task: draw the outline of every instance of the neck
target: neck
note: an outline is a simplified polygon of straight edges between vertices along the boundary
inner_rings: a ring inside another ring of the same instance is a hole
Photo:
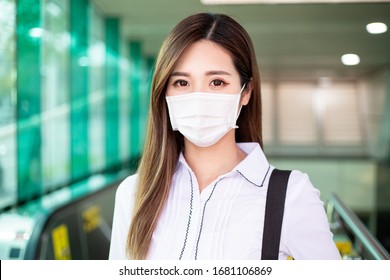
[[[219,176],[229,172],[240,162],[245,158],[246,154],[236,145],[234,137],[234,129],[228,133],[217,143],[209,147],[202,148],[195,145],[185,139],[185,143],[184,156],[188,164],[195,174],[199,187],[200,192],[211,183]]]

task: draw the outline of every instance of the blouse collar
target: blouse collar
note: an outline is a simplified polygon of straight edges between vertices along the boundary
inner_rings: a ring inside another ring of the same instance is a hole
[[[260,146],[258,142],[248,142],[244,143],[237,143],[238,147],[246,153],[247,155],[237,166],[232,169],[232,171],[225,175],[231,174],[235,171],[242,176],[248,181],[254,185],[258,187],[262,187],[266,176],[267,176],[270,168],[270,164],[266,158],[264,153]],[[191,170],[186,161],[182,151],[179,156],[179,163],[183,164],[187,169]]]

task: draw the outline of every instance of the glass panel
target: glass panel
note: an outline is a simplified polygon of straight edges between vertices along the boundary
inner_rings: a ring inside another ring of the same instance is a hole
[[[106,62],[105,74],[106,82],[106,126],[106,167],[109,168],[119,164],[119,123],[118,125],[119,107],[118,99],[119,93],[119,54],[120,56],[119,47],[119,20],[116,18],[107,18],[105,21]]]
[[[309,83],[296,83],[284,83],[279,86],[278,95],[278,125],[280,140],[282,144],[314,145],[317,145],[317,129],[314,102],[315,94],[315,86]]]
[[[70,0],[70,8],[71,58],[70,84],[71,110],[71,170],[72,181],[87,177],[89,173],[89,155],[88,136],[89,138],[88,124],[89,110],[88,112],[89,80],[88,54],[89,38],[88,34],[90,13],[88,12],[89,0]]]
[[[359,117],[357,94],[355,86],[353,83],[344,83],[342,84],[334,84],[330,89],[322,89],[319,93],[323,95],[324,117],[324,142],[328,145],[362,145],[362,131],[360,126],[362,122]]]
[[[16,90],[15,77],[16,79],[15,52],[16,45],[15,36],[15,0],[0,0],[0,25],[1,29],[0,36],[0,209],[16,202],[17,187],[16,172],[17,168],[16,163],[16,125],[15,127]]]
[[[129,80],[130,64],[128,58],[128,45],[122,39],[121,49],[122,55],[121,53],[120,70],[119,74],[120,76],[120,80],[119,103],[119,137],[120,145],[119,149],[120,153],[120,160],[123,162],[129,159],[130,153],[130,121],[129,117],[130,113],[130,85]]]
[[[376,158],[382,158],[386,153],[387,148],[380,139],[382,134],[385,130],[381,128],[384,127],[384,122],[378,120],[385,120],[386,96],[387,85],[387,80],[390,80],[390,68],[377,72],[373,75],[359,81],[357,86],[358,96],[363,109],[360,115],[363,121],[363,125],[367,125],[362,127],[363,132],[362,133],[363,142],[367,142],[369,149],[369,154]]]
[[[68,20],[68,0],[45,0],[43,8],[43,25],[45,31],[42,42],[42,97],[41,101],[42,115],[42,165],[43,185],[46,190],[53,188],[70,180],[70,160],[69,109],[69,48],[70,38],[68,30],[69,23]]]
[[[105,48],[104,39],[105,35],[104,20],[95,6],[91,6],[90,11],[89,48],[88,60],[89,62],[89,123],[89,138],[88,142],[89,148],[89,155],[90,171],[92,172],[100,170],[104,168],[106,164],[105,153],[105,74],[104,70],[105,64]]]
[[[17,59],[17,150],[18,202],[23,202],[36,197],[42,194],[41,149],[41,63],[41,43],[44,36],[44,32],[41,21],[41,8],[40,1],[36,0],[19,0],[17,3],[17,31],[16,33],[17,39],[16,53]]]

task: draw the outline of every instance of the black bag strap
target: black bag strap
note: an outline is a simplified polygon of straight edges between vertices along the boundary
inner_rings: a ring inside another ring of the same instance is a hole
[[[274,169],[271,175],[268,186],[265,210],[265,216],[263,233],[262,252],[261,260],[278,260],[281,232],[284,210],[285,200],[288,182],[291,171],[289,170],[282,170]]]

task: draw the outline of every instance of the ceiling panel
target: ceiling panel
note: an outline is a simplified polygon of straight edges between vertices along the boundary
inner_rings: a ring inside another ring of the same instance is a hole
[[[230,15],[240,22],[249,32],[254,43],[262,76],[267,79],[317,79],[324,76],[336,79],[357,79],[390,65],[390,32],[374,35],[367,33],[365,29],[366,24],[376,21],[385,22],[390,28],[390,3],[298,4],[273,4],[227,5],[205,6],[198,0],[169,0],[163,1],[141,0],[93,0],[105,15],[119,17],[121,21],[121,31],[124,38],[129,40],[134,39],[142,42],[145,55],[156,55],[166,34],[183,18],[193,13],[204,11],[223,13]],[[340,56],[346,53],[357,53],[361,59],[361,63],[356,66],[346,66],[341,63]]]

